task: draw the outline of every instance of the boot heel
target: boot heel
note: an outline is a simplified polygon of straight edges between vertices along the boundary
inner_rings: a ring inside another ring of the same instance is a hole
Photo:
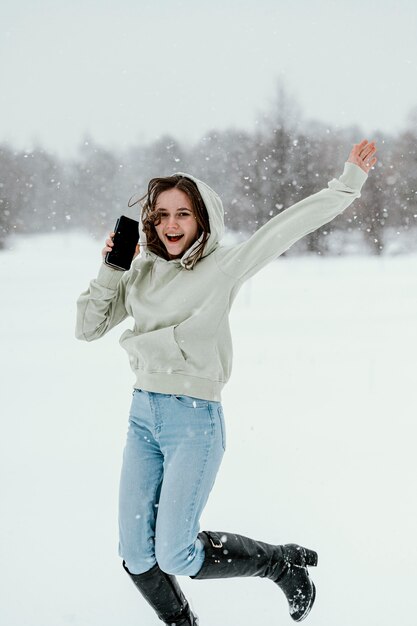
[[[309,549],[305,549],[305,562],[306,566],[317,566],[318,560],[318,556],[317,552],[314,551]]]

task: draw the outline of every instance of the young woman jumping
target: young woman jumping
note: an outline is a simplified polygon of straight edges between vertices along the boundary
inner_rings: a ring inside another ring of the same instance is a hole
[[[374,142],[363,141],[353,146],[340,178],[331,180],[326,188],[292,206],[271,219],[245,242],[232,246],[220,244],[225,225],[221,199],[208,185],[189,174],[181,173],[150,180],[141,215],[143,254],[139,255],[138,246],[129,271],[120,271],[105,264],[105,255],[114,247],[111,232],[102,251],[103,261],[97,276],[77,301],[76,338],[88,341],[98,339],[130,315],[134,321],[133,328],[122,333],[120,343],[128,354],[135,379],[121,473],[119,507],[119,552],[125,570],[161,620],[168,625],[190,626],[199,624],[179,586],[176,575],[186,575],[194,579],[258,576],[270,579],[283,591],[288,601],[290,614],[296,622],[307,616],[315,600],[315,589],[307,568],[317,564],[317,552],[295,544],[274,545],[226,531],[200,531],[199,520],[213,486],[225,449],[225,424],[220,392],[231,376],[232,346],[229,324],[229,310],[242,284],[301,238],[330,221],[358,198],[369,171],[376,162]]]

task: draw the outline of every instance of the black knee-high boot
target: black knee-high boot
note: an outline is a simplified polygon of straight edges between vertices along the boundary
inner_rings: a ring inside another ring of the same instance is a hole
[[[221,532],[204,531],[198,534],[198,538],[203,542],[205,550],[205,559],[199,572],[190,578],[197,579],[224,578],[235,577],[257,576],[269,578],[281,588],[287,598],[291,617],[296,621],[300,621],[306,617],[312,608],[315,598],[315,587],[308,574],[307,566],[316,566],[318,561],[317,553],[295,544],[273,545],[251,539],[237,534]]]
[[[136,575],[131,573],[123,560],[123,567],[143,596],[155,611],[158,616],[166,625],[173,626],[198,626],[198,618],[193,614],[185,597],[175,577],[162,571],[156,563],[149,571]]]

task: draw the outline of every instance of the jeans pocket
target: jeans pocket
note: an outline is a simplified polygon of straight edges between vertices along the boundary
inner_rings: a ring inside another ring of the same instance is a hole
[[[172,394],[172,398],[184,407],[191,408],[207,408],[210,401],[199,398],[189,396],[185,395],[178,395]]]
[[[226,432],[224,416],[222,407],[220,405],[217,410],[218,412],[220,427],[221,431],[222,443],[223,450],[226,451]]]

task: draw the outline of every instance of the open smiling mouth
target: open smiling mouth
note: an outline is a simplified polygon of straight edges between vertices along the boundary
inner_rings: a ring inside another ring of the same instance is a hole
[[[174,242],[174,243],[180,240],[184,235],[182,234],[178,235],[166,235],[167,238],[169,242]]]

